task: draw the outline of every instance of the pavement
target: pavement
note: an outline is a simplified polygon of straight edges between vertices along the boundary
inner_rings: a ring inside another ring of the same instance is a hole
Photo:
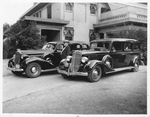
[[[69,79],[65,79],[55,72],[52,73],[50,72],[43,74],[37,78],[30,79],[24,76],[16,76],[6,69],[6,65],[8,60],[4,60],[3,69],[3,113],[17,113],[24,114],[22,113],[51,114],[93,114],[146,114],[147,112],[147,66],[140,66],[140,70],[137,72],[124,71],[117,73],[109,74],[102,78],[99,82],[93,83],[88,82],[87,77],[76,77]]]

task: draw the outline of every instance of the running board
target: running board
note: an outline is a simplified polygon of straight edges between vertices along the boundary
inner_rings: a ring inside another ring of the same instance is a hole
[[[129,67],[119,68],[115,68],[114,71],[106,72],[106,74],[111,73],[112,73],[120,71],[126,70],[134,68],[135,67],[131,66]]]
[[[40,70],[43,72],[54,71],[58,70],[56,69],[58,68],[54,68],[52,69]]]

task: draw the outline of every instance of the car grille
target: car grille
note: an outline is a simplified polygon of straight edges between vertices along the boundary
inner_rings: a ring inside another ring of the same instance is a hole
[[[80,65],[82,56],[81,52],[77,51],[75,51],[72,57],[72,60],[70,66],[70,70],[71,72],[75,72],[79,70]]]
[[[19,64],[20,62],[21,56],[20,52],[17,51],[15,54],[15,56],[14,60],[15,64]]]

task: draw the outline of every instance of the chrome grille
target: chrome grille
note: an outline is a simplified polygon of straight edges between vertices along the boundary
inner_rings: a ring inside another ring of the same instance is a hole
[[[20,52],[17,51],[15,54],[15,59],[14,57],[15,64],[19,64],[20,62],[21,56]]]
[[[81,52],[77,51],[76,50],[73,54],[72,59],[70,66],[70,70],[71,72],[75,72],[79,70],[80,65],[82,56]]]

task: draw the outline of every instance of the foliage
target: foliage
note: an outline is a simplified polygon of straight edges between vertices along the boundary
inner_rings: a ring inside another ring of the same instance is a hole
[[[45,42],[45,37],[40,35],[39,32],[38,27],[37,29],[36,24],[35,22],[23,21],[18,21],[17,23],[10,27],[10,29],[7,33],[7,37],[9,37],[9,43],[7,42],[4,43],[6,44],[3,44],[3,54],[7,53],[5,52],[4,51],[7,51],[8,55],[7,56],[5,55],[6,58],[10,58],[11,58],[17,49],[27,50],[28,49],[38,49],[42,47]]]
[[[4,32],[11,27],[10,26],[10,25],[6,23],[4,24],[3,25],[3,32]]]
[[[125,30],[114,32],[112,33],[111,38],[126,38],[135,39],[139,41],[140,42],[142,51],[147,51],[147,30],[137,29],[139,30],[131,29],[127,29],[129,30]]]

